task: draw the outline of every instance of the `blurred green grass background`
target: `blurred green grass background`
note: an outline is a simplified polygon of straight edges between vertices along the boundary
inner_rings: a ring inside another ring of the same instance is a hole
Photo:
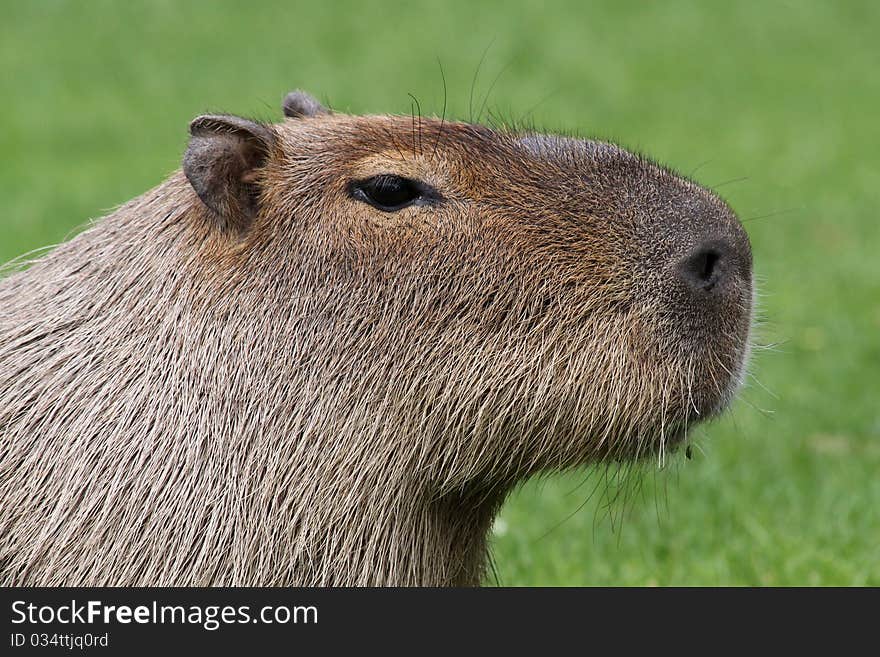
[[[880,224],[879,213],[880,4],[868,2],[399,2],[88,2],[3,0],[0,28],[0,261],[63,239],[86,222],[158,183],[179,164],[190,118],[206,111],[227,111],[277,121],[282,94],[301,86],[341,111],[409,113],[413,93],[426,114],[439,114],[443,106],[442,63],[448,88],[448,115],[467,119],[470,95],[500,116],[523,117],[546,130],[560,129],[617,140],[719,189],[743,218],[753,243],[760,296],[759,343],[777,346],[755,353],[749,385],[729,416],[699,431],[693,461],[678,456],[662,470],[649,463],[621,487],[599,467],[529,482],[512,496],[495,526],[495,582],[507,585],[880,585]]]

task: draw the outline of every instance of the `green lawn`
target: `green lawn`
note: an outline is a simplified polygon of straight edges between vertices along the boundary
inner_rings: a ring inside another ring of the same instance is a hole
[[[760,293],[760,343],[777,346],[756,352],[751,383],[728,417],[702,430],[691,462],[679,456],[661,472],[652,464],[621,480],[586,471],[528,483],[509,500],[496,526],[495,552],[498,581],[506,585],[655,584],[880,584],[880,196],[880,47],[880,5],[870,2],[590,2],[546,3],[406,2],[380,8],[378,3],[208,2],[4,2],[0,30],[0,200],[0,261],[62,239],[88,220],[158,183],[178,165],[192,116],[216,109],[277,120],[281,96],[294,86],[308,89],[340,111],[409,113],[411,92],[426,113],[440,113],[444,99],[438,58],[446,74],[450,115],[467,119],[472,89],[477,108],[491,87],[487,108],[505,117],[525,117],[541,127],[607,137],[643,151],[721,191],[743,218],[752,240]],[[485,59],[474,87],[473,76],[485,51]]]

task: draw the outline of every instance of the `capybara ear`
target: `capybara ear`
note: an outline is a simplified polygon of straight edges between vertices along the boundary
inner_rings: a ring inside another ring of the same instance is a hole
[[[331,112],[309,94],[300,90],[294,90],[287,94],[284,99],[282,105],[283,112],[286,117],[290,118],[311,117],[329,113]]]
[[[224,227],[246,228],[257,212],[259,192],[257,173],[269,154],[275,139],[274,133],[270,127],[239,117],[227,115],[204,115],[193,120],[190,125],[191,138],[183,160],[183,171],[201,200],[215,213]]]

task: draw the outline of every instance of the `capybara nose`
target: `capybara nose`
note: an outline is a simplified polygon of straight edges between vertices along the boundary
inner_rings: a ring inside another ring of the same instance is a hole
[[[727,284],[730,278],[736,276],[739,269],[737,262],[739,258],[734,249],[728,242],[720,240],[714,240],[701,243],[688,255],[680,261],[678,271],[682,279],[693,292],[704,295],[715,294]]]

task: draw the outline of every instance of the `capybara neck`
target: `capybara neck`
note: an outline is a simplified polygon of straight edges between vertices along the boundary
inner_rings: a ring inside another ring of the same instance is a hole
[[[257,583],[313,585],[473,585],[479,583],[486,560],[486,533],[504,491],[451,490],[438,492],[425,482],[427,452],[425,426],[401,425],[392,400],[379,397],[367,386],[317,364],[330,357],[318,322],[308,321],[304,307],[274,283],[272,268],[240,263],[241,275],[219,269],[214,259],[219,239],[197,217],[202,211],[180,174],[122,208],[22,272],[0,281],[0,425],[4,436],[29,435],[32,442],[5,444],[2,543],[3,583],[111,585],[241,585]],[[49,477],[45,470],[48,457],[59,466]],[[299,313],[305,318],[291,326],[286,319]]]

